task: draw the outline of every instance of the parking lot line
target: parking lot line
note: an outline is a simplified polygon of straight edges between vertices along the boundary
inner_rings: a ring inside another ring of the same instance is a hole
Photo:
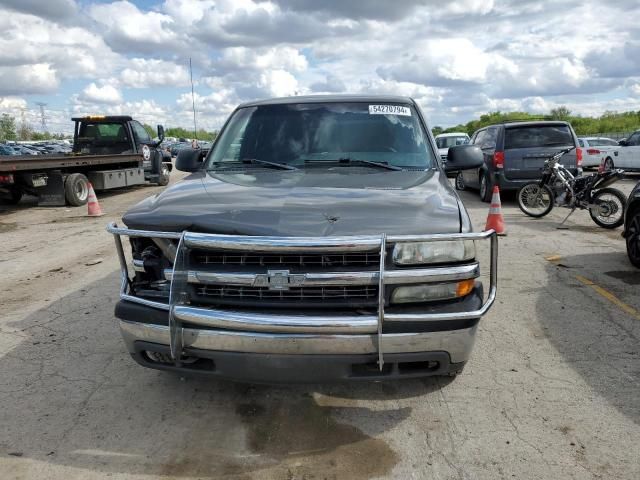
[[[576,275],[576,279],[585,285],[590,287],[597,293],[608,300],[622,310],[636,319],[640,321],[640,312],[631,306],[625,303],[613,294],[607,290],[601,287],[592,281],[580,275]]]

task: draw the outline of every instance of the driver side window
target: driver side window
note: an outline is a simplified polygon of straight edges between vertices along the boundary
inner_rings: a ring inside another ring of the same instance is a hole
[[[149,134],[139,122],[133,121],[131,125],[138,144],[139,143],[151,143],[151,139]]]
[[[640,145],[640,132],[636,132],[632,135],[631,135],[627,141],[630,147],[631,146],[636,146]]]

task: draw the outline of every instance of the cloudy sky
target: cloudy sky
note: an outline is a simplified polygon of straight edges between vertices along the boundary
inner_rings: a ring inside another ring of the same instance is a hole
[[[232,109],[241,101],[274,96],[333,92],[402,94],[414,97],[426,112],[432,125],[451,126],[491,110],[545,112],[557,105],[567,105],[573,112],[589,115],[609,110],[640,110],[640,0],[550,0],[463,0],[455,2],[427,0],[167,0],[113,1],[79,0],[0,0],[0,111],[24,116],[36,127],[39,123],[37,102],[47,102],[46,116],[50,131],[69,131],[73,114],[106,113],[130,114],[148,123],[190,127],[191,107],[188,61],[192,57],[199,124],[210,129],[218,128]]]

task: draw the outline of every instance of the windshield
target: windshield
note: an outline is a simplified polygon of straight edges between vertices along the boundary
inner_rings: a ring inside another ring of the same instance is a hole
[[[448,148],[454,146],[467,144],[469,141],[469,136],[448,136],[446,137],[440,137],[436,138],[437,148]]]
[[[552,146],[574,146],[574,140],[568,125],[546,125],[544,126],[533,126],[513,127],[505,129],[505,150],[511,149]]]
[[[590,146],[618,146],[618,142],[614,140],[610,139],[603,138],[599,138],[597,139],[592,139],[588,140]]]
[[[298,104],[270,105],[242,108],[235,112],[217,142],[208,162],[208,169],[215,168],[225,162],[237,162],[249,159],[303,167],[318,162],[344,159],[385,163],[392,166],[425,169],[435,166],[435,161],[415,109],[411,106],[373,105],[366,103],[304,103]]]

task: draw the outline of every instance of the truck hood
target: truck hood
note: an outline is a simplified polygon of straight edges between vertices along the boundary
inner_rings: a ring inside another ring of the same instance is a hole
[[[289,171],[277,171],[260,169],[232,173],[198,172],[133,207],[122,218],[129,228],[159,231],[191,231],[226,234],[288,236],[320,236],[343,235],[456,233],[461,231],[461,214],[458,198],[441,171],[376,171],[366,168],[338,168],[333,169]]]

